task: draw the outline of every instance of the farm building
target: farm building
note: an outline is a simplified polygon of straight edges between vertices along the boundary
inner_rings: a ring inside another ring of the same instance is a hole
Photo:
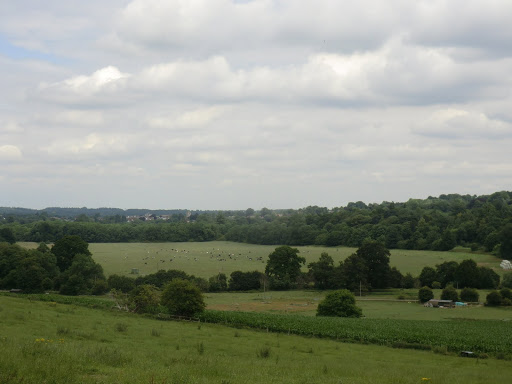
[[[430,300],[424,304],[424,306],[429,307],[433,307],[440,308],[438,307],[447,308],[454,308],[456,303],[451,300],[442,300],[432,299]]]

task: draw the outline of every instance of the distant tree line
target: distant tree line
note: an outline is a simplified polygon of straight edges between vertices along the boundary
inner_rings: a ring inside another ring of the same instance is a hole
[[[475,251],[481,250],[494,253],[504,258],[512,258],[512,192],[497,192],[491,195],[479,196],[453,194],[423,199],[411,199],[404,203],[384,202],[380,204],[350,203],[345,207],[330,209],[314,206],[296,210],[272,210],[265,208],[260,210],[195,212],[187,217],[182,211],[170,214],[168,220],[140,221],[128,224],[124,215],[101,216],[97,211],[93,217],[83,213],[75,217],[73,222],[50,217],[45,211],[34,214],[16,214],[11,211],[4,212],[0,218],[0,236],[20,241],[53,242],[66,235],[78,235],[88,242],[175,242],[224,240],[247,243],[274,245],[311,245],[360,247],[366,239],[379,241],[389,249],[449,250],[457,246],[469,247]]]

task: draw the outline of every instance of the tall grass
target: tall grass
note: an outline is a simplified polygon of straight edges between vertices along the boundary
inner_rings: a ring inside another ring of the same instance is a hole
[[[503,383],[508,381],[512,372],[511,362],[504,360],[488,359],[477,364],[476,359],[465,359],[422,351],[408,351],[368,345],[344,344],[335,341],[238,329],[238,337],[233,337],[233,329],[213,324],[203,324],[199,332],[195,323],[167,321],[159,321],[132,314],[77,307],[71,311],[59,310],[62,304],[52,307],[43,302],[0,296],[0,306],[3,310],[0,316],[0,383],[224,383],[323,383],[418,383],[422,377],[430,378],[431,382],[488,383]],[[114,327],[119,323],[126,323],[128,332],[117,332]],[[264,348],[269,348],[270,358],[258,357],[258,352]],[[161,331],[162,337],[152,337],[150,331],[157,328]],[[23,322],[16,320],[19,314],[25,314]],[[203,354],[198,352],[203,342]],[[70,330],[59,334],[59,330]],[[86,337],[76,337],[79,333]]]

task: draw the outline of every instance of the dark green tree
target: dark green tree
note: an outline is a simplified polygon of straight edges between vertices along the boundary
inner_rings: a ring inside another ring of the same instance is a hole
[[[463,288],[461,291],[460,295],[460,299],[465,302],[478,302],[479,300],[479,295],[478,291],[474,288]]]
[[[413,277],[411,273],[408,273],[403,277],[402,282],[402,287],[406,289],[414,288],[416,284],[417,279]]]
[[[165,285],[162,295],[161,304],[167,308],[170,314],[180,316],[185,316],[190,317],[203,312],[206,306],[204,302],[203,295],[197,286],[187,280],[176,279]]]
[[[455,282],[458,286],[460,288],[468,287],[473,288],[478,288],[480,285],[480,275],[479,270],[475,261],[471,259],[466,259],[461,262],[457,268],[455,272]]]
[[[418,292],[418,298],[421,303],[424,303],[434,298],[434,296],[433,292],[431,288],[427,286],[423,286],[425,287],[420,288]]]
[[[453,287],[454,286],[449,285],[445,288],[444,288],[441,294],[441,299],[443,300],[447,300],[458,301],[459,298],[457,290]]]
[[[295,248],[291,248],[290,246],[279,246],[269,256],[264,273],[270,277],[280,281],[294,283],[296,279],[301,273],[301,266],[305,264],[305,258],[298,256],[299,250]]]
[[[240,291],[259,290],[261,287],[261,283],[263,274],[258,271],[247,272],[235,271],[231,273],[229,283],[229,291]]]
[[[344,280],[346,288],[353,292],[366,292],[370,289],[370,285],[368,279],[368,267],[366,263],[363,258],[355,254],[351,254],[343,263],[342,267]]]
[[[498,288],[500,281],[500,277],[495,271],[490,268],[484,267],[478,267],[479,282],[476,288],[485,289],[494,289]]]
[[[422,269],[422,270],[419,276],[420,283],[423,287],[424,286],[432,287],[433,281],[437,281],[437,277],[436,270],[431,267],[427,266]]]
[[[115,274],[109,276],[107,280],[109,289],[114,289],[121,292],[126,293],[130,292],[131,291],[136,287],[135,280],[135,279],[126,276],[122,276]]]
[[[491,306],[500,306],[502,303],[502,297],[499,291],[493,290],[495,291],[491,291],[486,297],[486,305]]]
[[[79,254],[88,256],[92,256],[92,255],[88,248],[88,243],[79,236],[75,235],[69,235],[61,238],[55,242],[51,250],[52,253],[56,256],[57,260],[57,265],[61,271],[67,270],[71,265],[75,256]]]
[[[512,272],[508,272],[503,275],[502,284],[503,287],[512,288]]]
[[[361,308],[357,307],[354,295],[349,291],[345,289],[341,289],[330,293],[319,303],[316,316],[348,317],[353,317],[357,318],[362,316],[362,312]]]
[[[10,244],[15,244],[16,242],[16,238],[11,228],[7,227],[5,227],[0,229],[0,242],[6,242]]]
[[[504,226],[500,233],[499,237],[500,243],[500,257],[504,259],[512,259],[512,224],[507,224],[509,225]]]
[[[94,262],[94,261],[90,255],[78,254],[74,256],[71,266],[62,273],[59,278],[60,286],[60,293],[67,295],[74,295],[93,294],[93,288],[97,280],[106,280],[103,273],[103,270],[100,264]]]
[[[508,288],[504,287],[505,288],[500,289],[500,291],[499,291],[502,297],[502,298],[512,300],[512,290]]]
[[[401,288],[402,286],[402,282],[404,277],[400,271],[395,267],[392,267],[390,271],[389,280],[389,287],[394,288]]]
[[[225,274],[224,273],[220,273],[211,277],[210,277],[208,282],[210,292],[215,292],[226,291],[227,289],[227,278]]]
[[[455,273],[459,264],[455,261],[449,261],[436,265],[436,278],[441,284],[443,288],[447,285],[451,283],[452,285],[455,280]]]
[[[334,262],[331,256],[324,252],[320,255],[319,261],[308,264],[309,272],[312,277],[314,282],[315,288],[320,289],[329,289],[333,288],[332,284],[334,269]]]
[[[366,263],[368,270],[368,282],[372,289],[377,289],[386,288],[389,286],[389,282],[391,270],[389,265],[390,257],[390,253],[383,243],[376,241],[365,241],[361,247],[356,251],[356,255],[362,258]]]

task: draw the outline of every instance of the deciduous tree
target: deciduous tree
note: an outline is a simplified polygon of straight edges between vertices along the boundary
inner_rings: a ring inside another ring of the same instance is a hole
[[[189,281],[180,279],[175,279],[165,286],[162,294],[161,303],[168,309],[170,314],[191,317],[205,310],[205,306],[203,295],[198,287]]]

